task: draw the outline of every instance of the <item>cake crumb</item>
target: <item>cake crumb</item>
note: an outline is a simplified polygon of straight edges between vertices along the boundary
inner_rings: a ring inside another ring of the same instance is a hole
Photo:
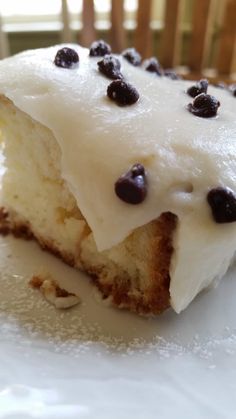
[[[40,275],[33,275],[29,282],[29,286],[35,289],[39,289],[47,301],[54,305],[58,309],[67,309],[72,307],[80,303],[80,297],[60,287],[58,283],[48,274],[43,275],[39,274]]]

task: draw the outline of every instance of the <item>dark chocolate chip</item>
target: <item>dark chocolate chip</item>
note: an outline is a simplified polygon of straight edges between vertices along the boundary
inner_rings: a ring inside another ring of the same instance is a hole
[[[213,84],[214,86],[222,89],[226,89],[227,86],[226,85],[224,82],[220,82]]]
[[[112,79],[122,79],[123,77],[120,71],[121,65],[119,59],[111,55],[105,55],[105,56],[102,60],[97,62],[98,67],[100,72],[101,72],[109,78]]]
[[[107,93],[108,97],[116,102],[120,105],[130,105],[135,103],[139,98],[139,94],[135,87],[128,83],[122,80],[115,80],[109,85],[107,89]]]
[[[202,93],[195,97],[194,101],[187,106],[188,110],[196,116],[201,117],[207,118],[216,116],[218,108],[220,105],[220,103],[214,96],[203,93]]]
[[[115,183],[115,192],[118,197],[123,201],[130,204],[139,204],[145,200],[147,193],[147,182],[145,170],[142,164],[136,163],[138,164],[133,165],[131,169],[126,173],[121,176]]]
[[[192,97],[194,98],[195,97],[202,93],[207,93],[208,85],[208,80],[204,79],[201,79],[201,80],[194,85],[193,85],[187,89],[187,94]]]
[[[164,69],[164,76],[165,76],[173,80],[181,80],[182,78],[181,76],[177,74],[174,70],[170,69],[166,69],[165,71]]]
[[[229,87],[229,89],[233,96],[236,97],[236,82],[235,84],[231,84]]]
[[[139,53],[137,52],[135,48],[130,48],[126,49],[122,52],[122,56],[130,63],[135,66],[139,66],[141,63],[141,57]]]
[[[66,68],[71,68],[76,64],[79,62],[79,57],[76,51],[73,49],[67,47],[61,48],[63,49],[58,50],[54,60],[54,64],[59,67]]]
[[[93,57],[99,56],[103,56],[111,53],[111,49],[110,45],[106,43],[106,42],[102,40],[98,40],[93,42],[90,47],[90,51],[89,55]]]
[[[163,74],[163,71],[160,65],[158,60],[154,57],[152,57],[144,61],[143,65],[145,70],[149,72],[155,73],[160,76]]]
[[[212,214],[214,219],[216,223],[227,223],[236,222],[236,196],[233,191],[228,188],[219,187],[209,190],[207,197],[207,200],[211,208]]]

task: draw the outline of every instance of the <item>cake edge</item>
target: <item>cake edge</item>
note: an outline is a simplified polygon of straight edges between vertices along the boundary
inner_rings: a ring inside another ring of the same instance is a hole
[[[35,240],[40,246],[43,251],[47,251],[61,260],[70,266],[80,270],[89,275],[90,279],[94,283],[101,293],[104,299],[111,297],[111,305],[123,309],[127,309],[132,312],[142,315],[153,315],[160,314],[170,307],[170,298],[169,287],[170,281],[169,270],[171,259],[173,253],[172,238],[177,222],[177,217],[171,213],[164,213],[157,219],[150,223],[153,233],[150,245],[153,250],[152,257],[152,263],[150,264],[149,271],[151,285],[145,293],[135,295],[130,293],[131,285],[120,277],[117,277],[115,281],[108,282],[103,280],[103,271],[102,267],[96,267],[81,260],[81,269],[76,264],[75,257],[71,254],[62,251],[56,247],[52,241],[46,240],[42,237],[36,236],[27,222],[14,221],[10,219],[8,210],[3,206],[0,209],[0,233],[3,237],[11,233],[14,237],[29,240]]]

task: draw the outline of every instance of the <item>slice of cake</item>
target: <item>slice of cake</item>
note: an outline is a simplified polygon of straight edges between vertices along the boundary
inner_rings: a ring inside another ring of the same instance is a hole
[[[140,57],[133,49],[127,50],[120,56],[111,54],[110,46],[99,40],[88,50],[75,45],[63,45],[25,52],[0,62],[0,126],[2,134],[5,171],[2,188],[1,233],[13,232],[17,236],[35,237],[42,247],[60,256],[64,261],[89,273],[105,297],[110,296],[114,304],[139,313],[156,314],[171,306],[178,312],[184,309],[200,291],[225,273],[234,257],[236,246],[236,101],[230,91],[209,86],[205,79],[197,83],[172,80],[164,75],[157,60],[151,59],[140,66]]]

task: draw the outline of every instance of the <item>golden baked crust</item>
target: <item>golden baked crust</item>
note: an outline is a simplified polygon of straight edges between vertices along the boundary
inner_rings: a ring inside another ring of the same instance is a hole
[[[148,245],[148,251],[150,255],[148,266],[148,273],[150,285],[143,290],[133,287],[131,279],[124,275],[124,277],[117,276],[111,281],[107,282],[107,278],[103,279],[103,266],[95,267],[90,264],[85,265],[85,269],[93,278],[97,286],[105,298],[112,297],[112,303],[116,306],[129,309],[131,311],[141,314],[160,314],[170,306],[169,282],[170,284],[169,269],[173,249],[172,244],[172,238],[176,225],[177,217],[170,213],[164,213],[158,219],[151,222],[140,229],[150,229],[149,242],[144,244]],[[127,240],[132,240],[132,235]],[[133,235],[137,234],[134,231]]]
[[[17,221],[16,222],[10,219],[8,211],[4,207],[0,207],[0,234],[4,236],[11,234],[16,238],[19,238],[27,240],[31,240],[35,239],[39,244],[42,250],[48,251],[55,256],[62,260],[67,264],[73,267],[75,266],[75,261],[73,255],[69,254],[65,252],[63,253],[58,249],[56,248],[54,244],[40,237],[36,237],[28,223],[21,222]]]
[[[158,219],[151,222],[146,226],[139,228],[149,230],[148,252],[150,255],[148,266],[148,273],[150,284],[145,290],[145,292],[133,288],[132,282],[128,275],[113,277],[111,281],[107,281],[107,275],[104,280],[104,266],[93,264],[92,260],[88,261],[83,259],[83,252],[78,252],[81,256],[80,262],[83,270],[91,276],[91,278],[103,295],[104,298],[111,297],[112,303],[120,308],[125,308],[130,310],[139,314],[160,314],[170,306],[169,284],[170,280],[169,273],[169,267],[173,250],[172,245],[172,239],[173,233],[176,227],[177,217],[171,213],[164,213]],[[10,218],[6,210],[2,207],[0,210],[0,234],[4,235],[11,233],[17,238],[21,237],[25,239],[36,239],[40,245],[42,249],[50,252],[71,266],[78,266],[78,262],[73,255],[63,252],[56,248],[54,244],[46,240],[42,237],[36,237],[32,231],[29,224],[19,223],[14,223]],[[127,240],[131,241],[135,240],[136,230]]]

